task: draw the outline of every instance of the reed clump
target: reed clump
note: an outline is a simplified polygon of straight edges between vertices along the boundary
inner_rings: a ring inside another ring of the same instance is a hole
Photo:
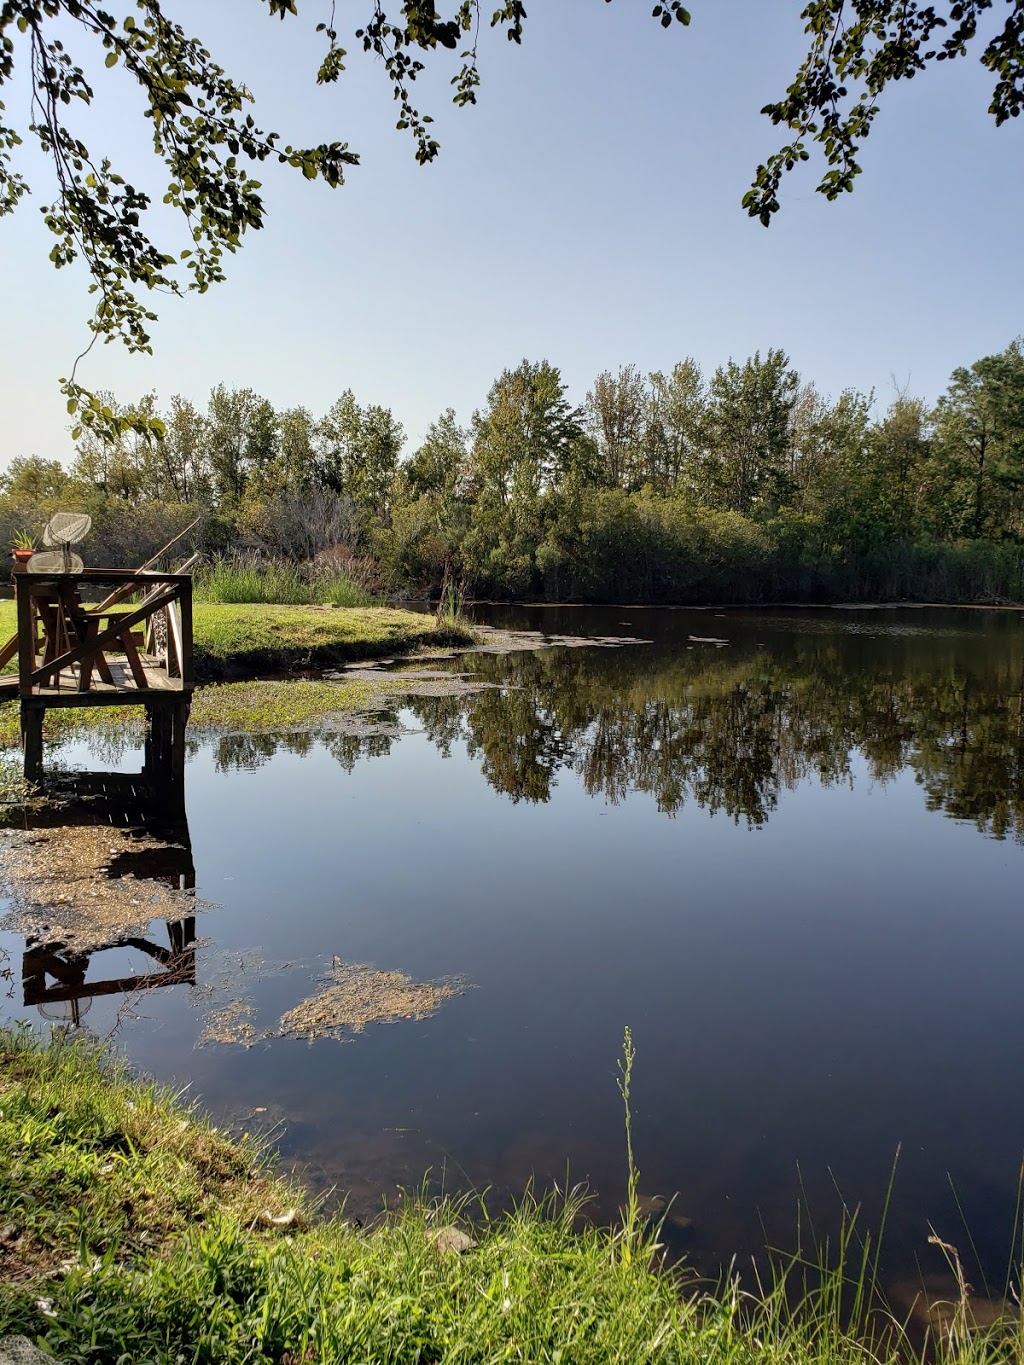
[[[322,557],[305,563],[253,554],[235,554],[214,558],[200,568],[194,577],[194,590],[197,601],[226,604],[333,605],[339,607],[368,607],[379,603],[381,597],[372,590],[372,577],[365,562],[354,558],[343,561]]]

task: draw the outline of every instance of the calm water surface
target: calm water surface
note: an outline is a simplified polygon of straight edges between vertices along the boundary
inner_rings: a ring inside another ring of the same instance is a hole
[[[615,1064],[626,1023],[636,1038],[635,1141],[645,1192],[671,1196],[693,1226],[670,1235],[701,1267],[793,1241],[801,1197],[824,1230],[845,1198],[875,1218],[897,1150],[901,1151],[886,1245],[893,1274],[935,1265],[929,1226],[964,1247],[966,1219],[986,1274],[1005,1266],[1024,1135],[1024,905],[1024,616],[972,611],[674,611],[634,609],[485,608],[491,622],[575,634],[637,635],[650,642],[617,649],[557,649],[451,661],[501,688],[464,697],[414,698],[396,714],[408,732],[397,738],[230,737],[196,744],[188,767],[187,808],[199,894],[214,905],[200,915],[196,984],[95,1001],[85,1023],[155,1075],[187,1084],[225,1121],[282,1123],[280,1149],[322,1187],[339,1186],[361,1212],[430,1169],[434,1183],[518,1193],[527,1181],[587,1180],[601,1216],[613,1217],[626,1179]],[[277,1039],[254,1046],[196,1045],[209,1009],[235,997],[250,1002],[261,1031],[307,995],[334,955],[427,980],[458,975],[473,986],[429,1019],[373,1026],[350,1042]],[[148,969],[123,945],[94,956],[90,977]],[[86,766],[139,766],[137,753],[74,747],[62,756]],[[17,987],[6,1014],[35,1018]],[[0,937],[17,968],[23,943],[10,932]]]

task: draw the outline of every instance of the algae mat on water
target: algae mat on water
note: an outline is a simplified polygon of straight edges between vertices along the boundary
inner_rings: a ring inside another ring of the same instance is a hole
[[[199,688],[193,695],[189,731],[194,737],[203,733],[289,731],[308,728],[332,716],[356,713],[368,709],[388,690],[383,685],[360,680],[337,683],[303,680],[239,682]],[[144,731],[144,708],[129,705],[112,707],[58,708],[46,713],[45,732],[47,745],[88,733],[107,734],[142,739]],[[0,748],[12,748],[20,743],[18,706],[10,704],[0,707]]]
[[[455,981],[420,983],[397,971],[381,971],[364,964],[349,964],[336,956],[319,992],[288,1011],[282,1018],[278,1031],[281,1036],[314,1040],[321,1037],[340,1038],[363,1031],[371,1023],[395,1022],[402,1019],[421,1020],[429,1018],[446,1000],[465,992],[465,984]]]

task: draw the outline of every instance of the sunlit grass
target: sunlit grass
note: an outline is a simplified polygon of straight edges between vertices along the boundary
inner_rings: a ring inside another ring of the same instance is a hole
[[[325,667],[344,662],[454,644],[470,644],[474,636],[466,621],[437,621],[433,616],[384,607],[308,606],[195,602],[193,638],[197,680],[303,668]],[[0,600],[0,643],[16,631],[15,603]],[[0,735],[8,735],[16,724],[17,705],[0,706]],[[77,722],[52,721],[58,726]],[[48,726],[56,713],[48,713]]]
[[[926,1358],[951,1365],[992,1365],[1022,1359],[1024,1339],[1016,1322],[978,1333],[963,1319],[914,1348],[901,1325],[869,1304],[873,1262],[848,1230],[830,1270],[798,1256],[776,1266],[767,1284],[745,1290],[733,1278],[711,1287],[660,1260],[656,1228],[641,1222],[630,1205],[618,1229],[590,1225],[580,1191],[525,1198],[510,1212],[490,1213],[486,1198],[434,1201],[417,1193],[367,1231],[339,1217],[321,1219],[301,1191],[272,1177],[250,1143],[232,1143],[162,1090],[137,1084],[88,1046],[0,1030],[0,1200],[8,1220],[0,1292],[0,1336],[17,1331],[39,1341],[59,1359],[97,1363],[123,1361],[243,1363],[348,1362],[588,1365],[893,1365]],[[468,1233],[460,1255],[438,1233],[456,1227]],[[622,1078],[627,1110],[632,1053],[627,1046]]]

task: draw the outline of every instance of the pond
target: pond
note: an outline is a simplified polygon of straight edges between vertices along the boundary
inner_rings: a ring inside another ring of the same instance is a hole
[[[186,774],[188,831],[174,876],[198,888],[196,924],[152,925],[148,939],[191,952],[191,968],[161,990],[132,988],[133,976],[155,985],[161,962],[138,937],[89,958],[85,977],[115,984],[77,1007],[84,1028],[115,1041],[141,1069],[184,1086],[226,1123],[273,1129],[282,1156],[364,1218],[401,1187],[490,1188],[495,1203],[535,1185],[587,1181],[597,1217],[612,1219],[625,1191],[624,1134],[616,1068],[626,1024],[635,1037],[634,1140],[644,1194],[676,1197],[665,1237],[702,1270],[796,1240],[798,1222],[834,1229],[843,1200],[875,1224],[896,1162],[885,1258],[891,1276],[943,1268],[931,1229],[968,1253],[968,1276],[1001,1276],[1010,1250],[1024,1131],[1024,905],[1024,614],[961,610],[682,610],[479,607],[490,624],[575,635],[634,637],[624,646],[471,654],[434,665],[498,686],[468,694],[409,697],[374,734],[228,736],[193,743]],[[401,984],[441,983],[436,997],[400,996],[395,1019],[310,1039],[280,1026],[338,964],[370,964]],[[139,753],[109,738],[67,746],[62,760],[90,768],[138,768]],[[20,982],[24,939],[0,932],[16,976],[4,1012],[40,1021]]]

